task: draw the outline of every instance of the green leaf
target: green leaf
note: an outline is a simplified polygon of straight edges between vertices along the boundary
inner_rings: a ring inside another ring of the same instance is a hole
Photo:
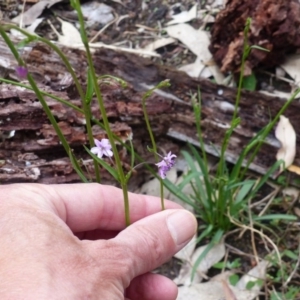
[[[199,199],[198,199],[200,203],[202,203],[208,210],[209,206],[207,205],[209,205],[207,197],[207,192],[204,188],[204,184],[202,180],[203,179],[205,179],[205,177],[201,176],[203,178],[200,178],[200,176],[195,176],[193,177],[194,181],[189,181],[192,183],[190,184],[195,183],[195,189],[196,193],[200,195]],[[182,153],[186,161],[187,162],[192,174],[195,173],[199,173],[199,172],[196,167],[195,162],[193,158],[188,152],[184,151],[182,151]],[[204,176],[204,173],[202,169],[201,169],[202,172]]]
[[[251,192],[248,197],[254,198],[254,197],[258,191],[267,181],[272,174],[279,168],[283,161],[281,160],[278,161],[273,164],[273,165],[260,179],[253,189],[252,188]]]
[[[183,182],[182,180],[180,183],[179,185],[178,183],[178,188],[181,190],[196,177],[203,177],[203,176],[202,172],[198,171],[200,172],[191,172],[184,176]]]
[[[208,166],[207,162],[203,160],[198,151],[191,144],[187,144],[191,150],[194,157],[195,158],[202,173],[202,178],[204,181],[205,190],[203,187],[202,188],[203,184],[202,180],[197,180],[197,184],[198,190],[203,200],[202,201],[205,199],[209,202],[207,203],[203,203],[205,205],[209,205],[211,210],[213,205],[215,205],[213,198],[214,192],[213,184],[210,178],[209,173]],[[191,158],[190,162],[193,165],[190,165],[191,169],[195,172],[197,172],[198,171],[195,166],[194,162]]]
[[[254,49],[255,49],[267,52],[270,52],[270,50],[256,45],[254,45],[249,48]]]
[[[76,1],[74,0],[70,0],[70,4],[73,9],[76,9],[77,8],[76,3]]]
[[[259,279],[253,281],[249,281],[246,285],[246,289],[249,290],[250,290],[256,285],[260,287],[263,285],[263,280]]]
[[[256,285],[256,281],[249,281],[246,285],[246,289],[249,290],[250,290]]]
[[[199,237],[196,240],[196,244],[200,243],[202,240],[212,234],[214,227],[210,224],[205,228],[207,229],[203,230]]]
[[[252,73],[252,74],[243,78],[243,82],[242,87],[243,89],[251,91],[255,91],[257,82],[256,78],[253,72]]]
[[[297,217],[292,215],[282,214],[268,214],[270,215],[265,215],[261,216],[253,217],[253,220],[257,221],[268,220],[278,220],[293,221],[297,221]]]
[[[167,178],[166,177],[163,181],[165,187],[174,195],[184,202],[190,205],[195,209],[196,209],[196,206],[194,202],[184,193],[174,184]]]
[[[193,282],[194,277],[197,269],[202,260],[203,260],[212,248],[221,241],[223,234],[223,230],[221,230],[219,229],[214,235],[213,239],[212,240],[206,247],[204,250],[197,259],[192,269],[191,283],[192,282]]]
[[[217,269],[221,269],[222,270],[224,268],[226,268],[226,264],[223,260],[223,262],[219,262],[213,265],[212,267]]]
[[[298,257],[298,255],[294,252],[293,252],[290,250],[284,250],[282,254],[283,257],[284,255],[288,257],[293,260],[297,261]]]
[[[255,181],[254,180],[250,180],[243,183],[242,182],[242,186],[239,191],[234,201],[238,203],[244,200],[246,196],[250,191],[254,185],[255,183]]]
[[[239,277],[237,274],[231,274],[233,275],[229,276],[229,281],[231,285],[235,286],[238,282],[240,278]]]

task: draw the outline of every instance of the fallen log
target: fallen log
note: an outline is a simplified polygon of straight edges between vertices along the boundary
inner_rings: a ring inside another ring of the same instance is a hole
[[[141,98],[144,93],[166,79],[170,81],[171,86],[155,92],[147,101],[147,108],[150,119],[159,147],[167,151],[172,150],[178,153],[180,146],[179,141],[198,143],[191,100],[201,90],[202,112],[201,125],[207,152],[216,155],[221,146],[225,131],[230,126],[236,95],[236,89],[218,85],[204,79],[194,79],[182,72],[172,68],[156,64],[145,58],[110,50],[100,49],[93,54],[94,65],[98,76],[108,74],[119,77],[128,82],[128,87],[124,89],[114,83],[101,86],[106,109],[115,134],[124,139],[132,133],[134,146],[138,154],[148,160],[151,156],[145,148],[150,145],[141,107]],[[55,133],[34,93],[26,89],[3,83],[0,86],[0,132],[2,136],[0,147],[0,183],[18,182],[58,183],[79,181]],[[231,138],[226,156],[227,160],[234,163],[241,151],[253,136],[276,115],[286,100],[276,97],[272,97],[256,92],[243,91],[238,112],[241,122]],[[22,54],[31,73],[42,90],[60,97],[80,107],[80,100],[69,74],[57,55],[48,46],[36,44],[31,47],[26,47]],[[52,111],[76,156],[82,159],[88,175],[94,176],[92,163],[82,145],[87,143],[83,114],[46,96],[47,102]],[[265,142],[251,166],[251,169],[263,174],[274,163],[279,144],[272,133]],[[82,84],[86,84],[87,63],[84,52],[77,49],[62,48]],[[0,64],[7,78],[16,78],[15,71],[16,63],[5,43],[0,39]],[[286,111],[285,116],[289,118],[295,129],[299,128],[300,104],[295,100]],[[95,98],[90,106],[95,118],[102,120]],[[105,132],[94,124],[93,129],[95,137],[100,138],[105,136]],[[297,147],[296,164],[300,164],[300,147]],[[131,159],[124,153],[124,165]],[[138,175],[135,184],[143,180],[143,176]],[[103,178],[108,180],[109,176],[104,172]]]

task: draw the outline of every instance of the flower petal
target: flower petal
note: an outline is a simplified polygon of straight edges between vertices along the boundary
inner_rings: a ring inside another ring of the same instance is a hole
[[[166,177],[166,174],[163,168],[161,168],[158,170],[159,176],[163,179],[167,178]]]
[[[22,79],[26,78],[28,73],[28,71],[26,67],[22,66],[17,66],[15,69],[18,76]]]
[[[155,164],[158,168],[166,167],[167,165],[166,161],[164,160],[161,161]]]
[[[94,140],[96,147],[101,148],[102,146],[101,142],[97,139],[94,139]]]
[[[106,149],[102,151],[105,153],[103,154],[109,157],[112,157],[113,156],[113,152],[109,149]]]
[[[107,147],[111,148],[111,145],[108,139],[102,139],[101,141],[101,145],[103,148],[107,148]]]
[[[94,154],[97,155],[99,150],[100,149],[96,147],[92,147],[90,151]]]

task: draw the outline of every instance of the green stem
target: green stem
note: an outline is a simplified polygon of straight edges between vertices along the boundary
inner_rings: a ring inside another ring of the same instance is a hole
[[[80,113],[84,114],[84,112],[82,109],[75,105],[63,99],[51,94],[40,90],[40,93],[44,96],[46,96],[55,100],[79,112]],[[10,80],[4,79],[5,78],[0,78],[0,82],[2,82],[10,84],[16,86],[22,87],[33,91],[33,89],[31,86],[18,82]]]
[[[88,182],[88,180],[84,177],[83,179],[83,172],[80,167],[76,159],[75,159],[71,149],[68,143],[60,129],[60,128],[47,104],[42,95],[34,80],[30,74],[28,74],[27,78],[33,89],[43,108],[47,116],[55,130],[57,135],[63,146],[65,150],[68,154],[70,156],[72,156],[72,162],[76,164],[75,166],[75,170],[76,170],[78,174],[84,182]],[[81,174],[80,172],[79,174],[77,169],[81,169]]]
[[[267,136],[278,120],[279,118],[285,111],[291,103],[297,96],[300,92],[300,88],[298,88],[285,104],[282,107],[270,124],[267,125],[265,129],[262,133],[259,142],[258,142],[256,147],[249,159],[245,168],[242,173],[240,178],[243,178],[250,165],[256,156],[262,144]],[[250,147],[245,149],[244,157],[246,156],[256,143]]]
[[[128,190],[127,181],[125,181],[125,184],[121,184],[122,192],[123,190],[124,206],[125,212],[128,212],[126,213],[125,214],[125,222],[126,226],[129,226],[131,222],[130,219],[130,213],[129,215],[130,209],[129,205]]]
[[[145,121],[146,125],[150,138],[152,146],[153,154],[154,152],[155,161],[157,162],[159,161],[159,157],[158,157],[156,144],[153,133],[151,127],[147,111],[146,106],[146,99],[150,96],[152,92],[153,91],[149,91],[151,92],[150,94],[149,92],[144,95],[143,94],[142,101],[142,107]]]
[[[147,98],[151,95],[154,90],[153,88],[152,90],[151,90],[143,95],[142,100],[142,107],[145,120],[148,132],[150,137],[154,155],[156,163],[157,163],[159,159],[158,158],[156,143],[154,137],[151,127],[145,103]],[[159,178],[160,184],[160,190],[161,204],[162,210],[165,210],[164,198],[163,179],[161,178]]]
[[[165,210],[164,197],[164,186],[162,178],[159,178],[160,184],[160,188],[161,204],[162,210]]]
[[[202,135],[201,125],[202,113],[201,92],[199,86],[198,88],[198,93],[197,95],[198,103],[192,103],[194,112],[196,128],[197,130],[198,138],[202,152],[204,163],[205,161],[206,166],[208,165],[206,152],[205,150],[204,143]]]
[[[90,68],[94,86],[95,93],[97,98],[100,109],[101,114],[103,121],[109,140],[111,144],[116,163],[116,166],[118,170],[120,179],[120,183],[123,190],[124,200],[125,214],[126,226],[130,226],[130,221],[128,191],[126,185],[126,180],[122,165],[117,148],[114,141],[113,134],[110,128],[101,92],[97,83],[97,79],[95,70],[89,46],[88,41],[84,27],[84,21],[79,0],[74,0],[73,2],[75,6],[77,11],[80,28],[81,38],[86,50],[87,57],[89,68]]]
[[[88,182],[88,181],[84,175],[83,172],[74,156],[70,147],[67,141],[61,131],[55,119],[41,93],[35,82],[30,74],[27,75],[28,80],[31,85],[32,89],[35,93],[41,104],[46,114],[57,134],[65,150],[68,154],[73,165],[73,166],[77,173],[84,182]],[[24,66],[24,62],[22,60],[19,56],[18,52],[4,30],[2,26],[0,26],[0,33],[2,37],[7,44],[10,49],[11,49],[12,53],[15,57],[19,64]]]
[[[248,35],[250,28],[251,23],[251,19],[249,18],[247,18],[247,19],[244,31],[244,37],[243,50],[241,66],[240,72],[239,81],[236,99],[235,104],[235,108],[232,120],[233,122],[236,118],[237,114],[240,100],[241,96],[242,87],[244,75],[245,65],[246,60],[250,52],[250,48],[248,42]]]
[[[71,75],[76,87],[81,99],[82,104],[86,123],[86,127],[90,146],[94,146],[94,140],[92,132],[90,116],[89,112],[89,108],[85,100],[85,95],[82,88],[72,67],[68,60],[60,48],[55,45],[50,41],[44,38],[38,36],[34,36],[30,34],[25,30],[22,29],[15,25],[8,25],[5,27],[17,30],[29,38],[34,38],[39,41],[47,45],[55,51],[59,56],[65,65],[68,71]],[[95,160],[93,160],[94,164],[95,173],[97,182],[101,183],[100,182],[100,175],[99,166]],[[19,57],[19,56],[15,48],[14,50],[16,51],[12,51],[15,57]],[[21,63],[20,57],[18,60],[19,64]]]
[[[245,62],[250,52],[250,48],[248,44],[248,35],[250,27],[251,22],[251,18],[247,18],[247,19],[244,31],[244,40],[241,67],[238,86],[236,99],[235,103],[235,107],[232,119],[230,128],[226,132],[224,140],[222,144],[221,152],[220,157],[220,162],[218,167],[217,176],[221,176],[224,174],[225,162],[225,157],[224,159],[226,149],[228,148],[228,144],[233,131],[238,125],[237,115],[240,101],[243,81],[245,65]]]

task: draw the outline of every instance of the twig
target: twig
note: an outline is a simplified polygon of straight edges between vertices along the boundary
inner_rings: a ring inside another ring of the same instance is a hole
[[[96,35],[92,38],[91,39],[89,42],[89,43],[93,43],[97,38],[97,37],[105,31],[109,26],[118,21],[119,17],[116,13],[116,15],[115,18],[104,26],[105,27],[101,28],[102,29],[98,31]]]
[[[287,279],[283,285],[283,287],[286,287],[288,284],[292,279],[296,273],[299,269],[300,261],[300,241],[299,239],[298,252],[299,252],[298,255],[298,259],[293,271],[292,271],[290,275]]]
[[[259,262],[258,255],[255,243],[254,231],[253,231],[252,229],[250,233],[251,235],[251,242],[253,251],[257,265]],[[248,214],[250,226],[253,229],[254,229],[253,226],[253,221],[250,207],[251,205],[251,198],[249,198],[248,203]]]

